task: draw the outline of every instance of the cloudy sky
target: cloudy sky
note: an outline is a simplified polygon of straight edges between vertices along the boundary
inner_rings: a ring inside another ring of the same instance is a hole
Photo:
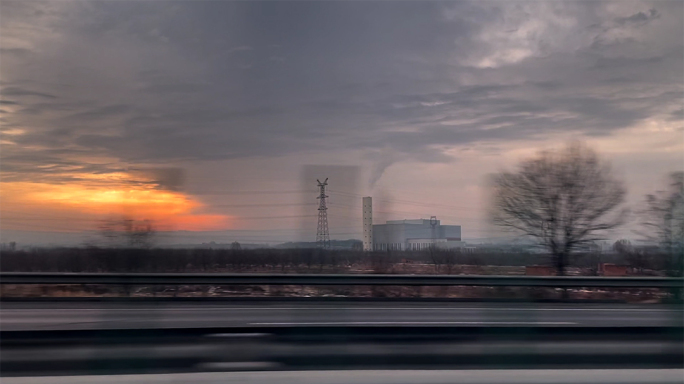
[[[556,148],[569,139],[583,139],[609,160],[628,186],[631,206],[661,185],[667,172],[684,169],[684,3],[680,1],[392,2],[351,2],[105,1],[2,1],[0,5],[1,153],[0,221],[3,241],[52,241],[95,229],[102,218],[123,216],[151,220],[177,242],[201,232],[203,240],[257,242],[315,238],[316,177],[330,177],[330,230],[333,238],[360,238],[360,196],[374,196],[378,220],[437,216],[445,223],[462,225],[466,240],[492,235],[485,219],[487,174],[514,166],[540,149]]]

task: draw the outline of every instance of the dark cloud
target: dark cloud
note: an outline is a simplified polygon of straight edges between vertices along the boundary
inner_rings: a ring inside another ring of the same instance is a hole
[[[171,168],[168,167],[164,168],[133,168],[128,170],[132,175],[141,176],[141,178],[146,179],[155,184],[161,189],[176,191],[181,190],[185,183],[186,177],[184,169],[180,168]]]
[[[102,119],[107,118],[113,116],[124,114],[132,110],[132,107],[128,105],[110,105],[102,107],[95,108],[82,112],[72,115],[66,117],[67,119],[76,120],[83,120]]]
[[[43,98],[55,99],[57,96],[47,93],[29,90],[18,87],[5,87],[2,91],[4,96],[35,96]]]
[[[38,163],[62,164],[61,172],[76,164],[75,156],[118,158],[121,164],[98,166],[90,171],[105,172],[138,163],[162,164],[188,160],[208,160],[285,155],[315,149],[319,151],[364,150],[377,165],[374,179],[396,161],[449,162],[445,147],[541,138],[557,133],[572,132],[587,135],[607,135],[658,115],[681,119],[681,112],[671,112],[681,105],[684,74],[682,2],[638,3],[639,12],[622,3],[590,2],[515,3],[487,2],[84,2],[5,2],[1,6],[13,23],[3,23],[3,34],[16,34],[2,41],[2,49],[16,53],[2,66],[3,96],[21,101],[22,108],[6,114],[6,125],[26,128],[28,133],[12,138],[17,147],[3,153],[3,170],[15,175],[56,172],[35,168]],[[18,101],[4,100],[4,105],[17,105]]]
[[[31,53],[32,53],[32,51],[28,49],[22,48],[0,48],[0,55],[10,55],[25,56]]]
[[[684,107],[670,113],[669,120],[672,121],[677,121],[684,120]]]
[[[633,24],[642,24],[655,19],[659,19],[660,15],[656,9],[650,9],[647,13],[643,12],[639,12],[628,17],[624,17],[616,18],[615,21],[618,25]]]

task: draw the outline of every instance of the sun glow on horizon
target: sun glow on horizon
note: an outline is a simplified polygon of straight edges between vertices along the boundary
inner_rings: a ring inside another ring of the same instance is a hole
[[[29,182],[8,182],[3,184],[1,190],[3,219],[10,213],[10,217],[20,215],[3,221],[3,227],[22,227],[22,220],[26,220],[26,214],[33,219],[59,214],[69,214],[64,219],[63,225],[67,228],[71,226],[78,230],[87,229],[94,221],[114,215],[121,215],[138,220],[151,220],[158,230],[176,230],[199,231],[229,229],[234,219],[226,215],[201,213],[202,203],[180,192],[156,189],[149,186],[103,185],[56,184]],[[90,223],[84,225],[84,220]]]

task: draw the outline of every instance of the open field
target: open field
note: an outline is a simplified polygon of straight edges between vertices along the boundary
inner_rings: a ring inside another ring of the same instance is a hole
[[[71,248],[67,249],[40,249],[25,251],[4,252],[1,266],[2,272],[114,272],[119,273],[156,272],[267,273],[302,273],[397,274],[420,275],[442,274],[455,275],[526,275],[526,265],[549,265],[546,255],[518,254],[462,254],[454,251],[388,252],[325,251],[313,249],[214,250],[208,249],[179,250],[165,249],[119,249]],[[82,298],[93,297],[174,298],[278,298],[282,297],[361,298],[513,299],[532,300],[558,300],[563,292],[558,289],[548,288],[451,286],[447,287],[414,287],[394,286],[380,287],[358,286],[350,287],[322,286],[227,286],[223,285],[203,286],[35,285],[19,285],[5,284],[0,287],[1,298]],[[586,289],[567,291],[567,299],[609,300],[638,303],[658,303],[668,298],[671,293],[658,289]],[[602,261],[621,262],[614,256],[579,255],[565,272],[569,275],[596,275],[597,269],[593,262]],[[629,269],[632,274],[663,275],[655,270]]]

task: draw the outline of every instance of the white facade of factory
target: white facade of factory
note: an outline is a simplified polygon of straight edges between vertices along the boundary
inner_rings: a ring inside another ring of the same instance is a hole
[[[373,224],[372,213],[372,197],[364,197],[362,201],[363,211],[363,250],[368,251],[407,250],[424,250],[432,247],[442,249],[465,248],[466,244],[461,240],[461,225],[443,225],[434,216],[430,219],[400,220],[388,221],[384,224]]]
[[[402,220],[387,221],[386,224],[377,224],[372,226],[373,250],[379,251],[390,250],[423,250],[432,247],[443,249],[464,248],[465,244],[461,239],[461,226],[455,225],[442,225],[440,220],[432,219]]]

